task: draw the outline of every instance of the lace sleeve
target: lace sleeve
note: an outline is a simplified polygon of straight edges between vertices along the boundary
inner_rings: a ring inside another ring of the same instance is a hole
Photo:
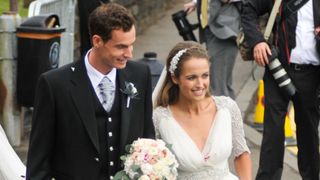
[[[244,131],[243,126],[243,122],[240,110],[236,102],[229,98],[228,99],[228,107],[231,113],[232,119],[232,142],[233,146],[232,151],[232,155],[234,158],[239,156],[240,155],[245,152],[249,152],[250,154],[250,151],[246,143]]]
[[[153,110],[153,122],[155,130],[155,133],[156,139],[161,139],[161,137],[159,131],[159,125],[161,117],[161,109],[162,108],[158,107],[157,108]]]

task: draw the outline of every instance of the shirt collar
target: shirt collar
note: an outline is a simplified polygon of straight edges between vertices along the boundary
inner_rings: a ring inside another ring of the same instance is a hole
[[[107,77],[113,84],[115,88],[116,86],[116,75],[117,73],[116,68],[112,68],[112,69],[109,73],[105,75],[100,72],[93,67],[89,62],[88,56],[92,50],[91,48],[86,54],[84,58],[85,64],[86,70],[87,68],[87,73],[91,82],[93,87],[97,87],[98,85],[104,77]]]

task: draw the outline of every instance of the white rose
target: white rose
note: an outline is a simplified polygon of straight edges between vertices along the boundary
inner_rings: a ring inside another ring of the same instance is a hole
[[[157,164],[153,165],[154,171],[157,175],[161,175],[162,171],[163,171],[164,167],[161,163],[155,163]]]
[[[124,170],[127,172],[129,172],[131,168],[131,167],[133,164],[134,163],[133,160],[128,158],[128,160],[127,158],[124,164]]]
[[[147,175],[143,175],[137,180],[150,180],[150,179]]]
[[[158,145],[162,148],[166,147],[166,145],[164,141],[160,139],[155,140],[157,141]]]
[[[128,174],[131,179],[132,179],[136,176],[135,175],[139,174],[130,170]]]
[[[153,169],[152,165],[148,164],[145,164],[141,165],[141,171],[144,173],[142,174],[148,175],[152,173]]]
[[[137,89],[133,86],[132,91],[133,94],[136,94],[137,93]]]

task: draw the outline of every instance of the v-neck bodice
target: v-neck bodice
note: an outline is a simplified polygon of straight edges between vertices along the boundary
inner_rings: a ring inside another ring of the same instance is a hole
[[[239,119],[241,120],[241,114],[234,115],[234,107],[224,103],[231,100],[231,99],[224,102],[216,98],[213,100],[215,100],[217,107],[217,111],[210,128],[206,142],[202,151],[200,151],[197,145],[189,135],[173,117],[169,107],[157,107],[154,111],[154,117],[156,133],[158,136],[166,142],[173,145],[172,149],[179,163],[179,175],[178,179],[206,179],[210,180],[221,179],[238,179],[229,172],[228,159],[232,153],[235,155],[240,152],[234,149],[241,149],[241,153],[244,151],[249,151],[246,145],[243,134],[237,135],[238,138],[234,139],[233,128],[233,121]],[[237,144],[245,144],[239,148]],[[239,127],[242,127],[242,120]],[[240,116],[239,118],[235,118],[235,116]]]
[[[171,123],[175,126],[175,127],[178,132],[179,130],[179,134],[181,134],[188,142],[189,148],[194,148],[194,151],[199,153],[199,155],[203,156],[207,155],[210,148],[208,146],[212,139],[212,132],[214,128],[215,121],[216,121],[219,114],[222,114],[218,111],[216,115],[217,116],[215,116],[210,128],[209,131],[208,136],[207,134],[205,145],[204,145],[202,150],[201,150],[183,127],[177,121],[174,117],[172,112],[169,106],[167,108],[168,113],[172,117],[168,119],[174,122]]]

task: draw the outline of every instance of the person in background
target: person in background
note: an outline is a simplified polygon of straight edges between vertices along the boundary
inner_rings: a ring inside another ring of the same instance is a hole
[[[266,66],[264,76],[264,102],[265,106],[264,117],[264,127],[260,158],[259,167],[256,179],[261,180],[267,179],[280,180],[283,170],[284,146],[285,137],[284,130],[285,118],[289,102],[292,101],[294,109],[296,129],[297,145],[299,150],[297,155],[299,172],[303,180],[319,180],[319,134],[318,130],[319,120],[319,114],[317,110],[316,91],[320,83],[320,52],[316,50],[316,38],[317,34],[316,31],[320,24],[320,1],[316,0],[300,1],[290,1],[302,6],[298,9],[289,8],[289,4],[287,0],[283,0],[279,10],[278,19],[274,27],[274,40],[273,44],[278,52],[278,59],[297,89],[295,94],[291,97],[282,92],[267,65],[270,63],[268,59],[271,54],[271,47],[266,42],[262,34],[258,28],[258,17],[266,13],[270,13],[274,5],[274,1],[266,0],[251,0],[244,4],[242,14],[242,25],[248,45],[253,49],[253,54],[255,62],[259,65]]]
[[[85,0],[78,0],[77,2],[78,8],[79,14],[78,12],[79,17],[79,21],[80,39],[80,56],[83,57],[84,57],[89,49],[91,49],[92,45],[91,44],[91,40],[89,35],[88,22],[88,18],[91,12],[103,3],[109,3],[109,0],[89,0],[91,1]]]
[[[120,155],[124,154],[126,145],[131,143],[138,138],[154,138],[154,128],[152,120],[151,75],[148,66],[131,61],[134,43],[136,39],[136,31],[133,17],[124,7],[114,3],[108,3],[97,7],[89,16],[89,30],[92,43],[92,47],[83,59],[57,69],[52,70],[41,75],[39,79],[36,94],[27,164],[27,180],[61,179],[88,180],[100,180],[113,179],[114,174],[121,169],[120,164]]]
[[[238,0],[209,0],[194,0],[184,5],[186,13],[189,13],[197,9],[198,19],[200,23],[199,29],[200,43],[205,42],[208,51],[210,56],[210,60],[212,65],[210,71],[211,87],[213,91],[214,95],[223,95],[235,99],[235,93],[232,87],[232,81],[233,69],[235,64],[235,60],[238,53],[238,49],[236,43],[236,38],[240,30],[240,13],[238,7]]]
[[[177,44],[169,53],[166,64],[167,71],[164,81],[159,81],[161,89],[156,100],[156,104],[153,115],[154,124],[157,138],[163,139],[167,144],[172,144],[172,149],[179,163],[178,172],[178,179],[189,180],[198,179],[209,180],[237,180],[235,179],[247,180],[251,180],[251,163],[248,146],[244,137],[243,123],[241,114],[236,102],[229,97],[221,96],[213,96],[209,94],[210,84],[210,61],[206,51],[200,44],[190,41],[186,41]],[[236,176],[229,171],[228,159],[232,154],[236,171]]]

